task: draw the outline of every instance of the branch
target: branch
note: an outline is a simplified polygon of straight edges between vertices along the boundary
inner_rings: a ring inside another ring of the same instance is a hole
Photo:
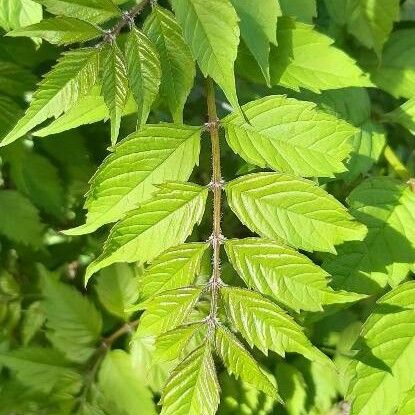
[[[99,46],[103,43],[108,43],[113,42],[120,33],[125,26],[129,26],[133,25],[135,19],[141,12],[144,8],[151,0],[143,0],[141,3],[135,6],[128,11],[124,12],[123,13],[122,17],[115,26],[105,32],[103,36],[103,42],[100,43]]]
[[[221,172],[220,148],[219,131],[219,121],[217,114],[214,85],[211,78],[206,78],[206,93],[208,113],[208,122],[206,126],[210,133],[212,153],[212,177],[210,187],[213,193],[213,231],[210,239],[213,249],[213,256],[212,260],[213,268],[212,275],[208,283],[211,293],[211,300],[210,313],[208,320],[213,327],[217,324],[218,304],[218,299],[219,289],[222,283],[221,278],[220,246],[223,242],[224,238],[221,231],[221,211],[223,182]]]

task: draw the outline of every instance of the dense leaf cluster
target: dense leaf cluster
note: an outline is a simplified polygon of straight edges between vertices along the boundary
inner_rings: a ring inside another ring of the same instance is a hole
[[[288,414],[415,415],[415,90],[415,2],[411,0],[159,0],[0,0],[0,25],[4,35],[0,41],[0,415],[173,415]]]

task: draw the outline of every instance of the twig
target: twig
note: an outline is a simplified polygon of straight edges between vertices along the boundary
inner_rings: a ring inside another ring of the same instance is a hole
[[[221,215],[222,191],[224,184],[221,173],[220,147],[219,134],[219,121],[217,115],[214,85],[211,78],[206,78],[206,93],[208,112],[208,121],[204,126],[210,133],[212,153],[212,178],[209,186],[213,194],[213,231],[210,240],[213,250],[213,255],[212,262],[213,266],[212,275],[208,284],[211,294],[211,300],[210,313],[208,319],[209,324],[214,328],[217,323],[219,289],[222,283],[221,278],[220,246],[224,240],[221,229]]]
[[[103,37],[103,41],[96,46],[98,47],[102,46],[105,43],[109,43],[113,42],[120,33],[125,26],[132,26],[135,18],[139,15],[144,8],[151,0],[143,0],[143,1],[129,10],[130,11],[123,12],[122,16],[115,26],[108,30],[104,31]]]

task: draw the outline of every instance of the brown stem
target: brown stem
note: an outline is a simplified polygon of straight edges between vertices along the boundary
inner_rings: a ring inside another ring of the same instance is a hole
[[[213,232],[211,237],[211,241],[213,249],[213,270],[209,285],[211,293],[211,306],[209,319],[211,323],[216,324],[217,320],[218,304],[218,296],[221,283],[221,276],[220,247],[224,238],[221,229],[221,211],[223,182],[221,172],[220,148],[219,131],[219,121],[217,115],[214,84],[211,78],[206,78],[206,92],[208,112],[208,122],[206,126],[210,132],[212,155],[212,177],[210,185],[213,195]]]
[[[122,17],[115,26],[114,26],[109,30],[105,32],[103,39],[103,43],[110,42],[114,41],[117,36],[125,26],[133,24],[135,18],[144,8],[151,0],[143,0],[142,2],[132,8],[128,11],[124,13]]]
[[[103,339],[101,344],[101,348],[107,349],[111,348],[112,344],[119,338],[124,335],[131,332],[135,328],[138,326],[139,320],[137,320],[127,323],[126,323],[109,336]]]

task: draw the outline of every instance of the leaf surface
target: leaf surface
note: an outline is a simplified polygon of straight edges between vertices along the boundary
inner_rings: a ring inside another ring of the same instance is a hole
[[[88,210],[86,224],[66,232],[66,234],[76,235],[91,232],[106,223],[114,222],[149,198],[156,190],[158,185],[172,180],[184,181],[188,179],[199,158],[201,128],[168,124],[162,125],[147,125],[120,142],[114,149],[113,153],[107,157],[93,177],[90,182],[90,190],[87,195],[85,206]]]
[[[183,35],[187,42],[204,76],[210,76],[221,87],[232,106],[239,107],[235,84],[234,69],[234,62],[236,58],[239,41],[239,34],[238,18],[235,10],[229,0],[172,0],[173,8],[178,21],[183,31]]]
[[[195,65],[190,51],[184,40],[181,29],[171,12],[156,5],[145,22],[143,27],[143,31],[154,44],[159,54],[162,76],[160,87],[160,93],[166,101],[168,107],[172,115],[174,122],[178,123],[182,122],[183,116],[183,109],[190,91],[193,85],[195,74]]]
[[[371,315],[363,326],[361,336],[356,345],[359,351],[356,357],[355,376],[350,384],[347,397],[353,401],[351,415],[371,415],[383,413],[393,413],[404,396],[406,391],[412,388],[415,384],[415,362],[413,358],[415,351],[415,281],[410,281],[394,289],[379,300]]]
[[[173,329],[182,324],[196,304],[202,292],[202,288],[190,287],[185,287],[174,290],[166,291],[161,293],[145,302],[145,310],[140,319],[140,323],[135,334],[136,337],[156,336]]]
[[[252,347],[254,345],[266,355],[269,349],[284,357],[286,352],[295,352],[301,354],[308,359],[326,365],[331,365],[331,361],[321,351],[314,347],[305,335],[302,329],[288,314],[275,304],[258,293],[244,289],[228,287],[222,287],[220,291],[221,298],[228,317],[232,323]]]
[[[200,269],[202,257],[210,245],[206,243],[188,243],[170,248],[155,259],[140,278],[140,299],[145,300],[164,291],[171,290],[192,285],[194,282]]]
[[[366,225],[369,231],[365,239],[361,241],[348,242],[338,247],[338,257],[327,257],[322,266],[333,275],[333,287],[368,294],[378,291],[388,283],[392,286],[399,284],[407,275],[412,266],[415,253],[415,234],[414,230],[415,216],[415,194],[405,185],[396,180],[386,177],[370,178],[357,187],[349,196],[348,200],[352,213],[358,220]]]
[[[278,399],[277,389],[271,382],[268,375],[261,369],[256,361],[233,334],[229,330],[222,326],[217,326],[215,333],[215,350],[221,358],[227,369],[230,374],[234,374],[236,377],[262,391],[272,398],[274,399]]]
[[[125,56],[130,88],[138,107],[138,127],[146,123],[152,104],[157,96],[161,80],[161,65],[159,60],[158,53],[155,47],[145,35],[134,27],[130,32],[125,47]]]
[[[99,51],[94,48],[86,48],[65,52],[62,56],[55,67],[46,75],[39,85],[37,90],[33,96],[30,106],[23,117],[1,142],[0,146],[6,145],[16,140],[47,119],[51,117],[58,117],[61,113],[66,111],[82,96],[87,94],[95,83],[98,77],[99,67]]]
[[[210,349],[210,344],[208,342],[194,351],[189,355],[175,368],[165,386],[162,394],[161,403],[164,404],[160,415],[201,415],[199,414],[213,415],[216,413],[219,403],[219,385],[217,379],[214,363]]]
[[[16,29],[8,33],[7,36],[16,37],[34,37],[41,38],[53,44],[60,45],[67,45],[73,43],[84,42],[98,37],[102,35],[101,31],[91,24],[81,20],[69,17],[55,17],[57,18],[46,19],[32,25]]]
[[[247,161],[262,167],[269,167],[289,173],[305,176],[324,176],[333,177],[334,173],[345,171],[345,167],[342,161],[349,155],[351,148],[351,140],[356,131],[354,127],[343,121],[319,110],[312,103],[288,98],[284,96],[270,96],[248,103],[242,107],[245,114],[249,121],[249,125],[238,111],[227,116],[223,121],[226,132],[227,140],[232,149]]]
[[[203,216],[207,194],[207,189],[200,186],[188,183],[179,183],[171,182],[160,186],[159,190],[152,199],[144,203],[138,208],[130,212],[119,222],[113,227],[104,246],[103,253],[87,267],[85,279],[87,282],[91,275],[104,267],[116,262],[133,262],[137,261],[144,263],[153,259],[165,250],[183,242],[191,232],[195,224],[200,222]]]
[[[334,246],[348,240],[362,240],[366,234],[365,226],[357,222],[335,198],[310,181],[286,174],[274,173],[255,173],[239,178],[228,183],[225,188],[228,198],[229,205],[243,223],[253,231],[266,238],[277,240],[284,240],[294,247],[310,251],[321,251],[336,252]]]
[[[115,42],[110,45],[105,46],[101,53],[102,55],[102,93],[105,102],[108,109],[111,123],[111,142],[113,146],[118,138],[122,115],[124,111],[127,101],[129,92],[128,87],[127,69],[126,68],[123,54]]]

